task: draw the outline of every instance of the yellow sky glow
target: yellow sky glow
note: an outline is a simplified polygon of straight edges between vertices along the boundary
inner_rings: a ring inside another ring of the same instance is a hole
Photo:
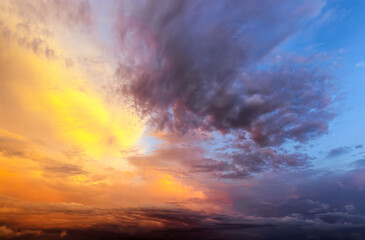
[[[48,223],[49,227],[73,225],[72,215],[52,213],[51,208],[46,216],[33,215],[21,206],[13,206],[1,197],[19,199],[27,204],[76,203],[80,206],[117,207],[133,207],[206,198],[203,191],[176,179],[172,175],[151,169],[139,170],[129,164],[124,158],[122,151],[136,145],[143,133],[145,125],[131,110],[106,101],[100,88],[88,80],[89,76],[73,67],[67,67],[58,59],[51,60],[41,55],[36,54],[29,48],[23,46],[0,35],[0,71],[2,75],[0,83],[0,200],[3,204],[1,217],[16,218],[13,214],[21,212],[25,215],[22,224],[34,227],[34,219],[43,224]],[[100,221],[97,219],[83,220],[78,223],[85,225]],[[58,47],[57,52],[64,52]]]

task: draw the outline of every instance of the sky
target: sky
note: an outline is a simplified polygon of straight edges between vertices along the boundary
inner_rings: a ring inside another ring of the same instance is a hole
[[[287,239],[365,239],[365,112],[363,106],[365,99],[365,29],[365,2],[361,0],[184,0],[108,0],[82,0],[70,1],[48,0],[2,0],[0,4],[0,239],[28,240],[73,239]]]

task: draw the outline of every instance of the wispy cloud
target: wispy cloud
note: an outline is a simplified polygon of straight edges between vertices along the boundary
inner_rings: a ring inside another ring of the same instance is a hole
[[[350,152],[352,150],[351,147],[337,147],[339,148],[334,148],[329,151],[327,157],[328,158],[336,157],[342,155],[343,155]]]
[[[365,61],[363,60],[359,62],[355,65],[355,67],[360,68],[365,67]]]
[[[42,231],[40,230],[16,230],[12,229],[5,225],[1,226],[0,227],[0,237],[3,238],[7,239],[10,238],[18,237],[26,235],[36,235],[38,236],[42,234]]]

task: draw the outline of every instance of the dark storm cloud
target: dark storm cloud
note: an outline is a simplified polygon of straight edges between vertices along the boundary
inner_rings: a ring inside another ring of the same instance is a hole
[[[261,60],[276,47],[298,31],[320,12],[323,2],[319,1],[239,1],[200,1],[176,1],[163,2],[133,1],[133,4],[124,3],[117,26],[119,30],[122,59],[117,73],[124,90],[132,99],[143,115],[152,115],[152,123],[159,128],[165,128],[175,131],[186,132],[197,128],[208,131],[217,130],[225,133],[234,131],[246,131],[256,143],[263,146],[272,145],[280,145],[286,139],[292,139],[296,141],[305,141],[315,136],[321,135],[327,131],[327,123],[331,116],[328,111],[331,98],[328,91],[329,77],[317,64],[306,58],[279,61],[277,64],[264,64]]]
[[[9,226],[14,225],[9,219],[15,219],[22,213],[33,215],[42,215],[47,219],[49,214],[62,213],[62,218],[77,216],[81,219],[88,219],[97,216],[100,221],[91,226],[81,229],[76,228],[62,229],[42,229],[41,239],[60,239],[62,231],[67,230],[67,239],[164,239],[168,238],[179,239],[361,239],[365,238],[364,178],[365,174],[364,168],[336,173],[310,170],[271,173],[261,177],[257,176],[241,184],[214,186],[218,188],[223,188],[230,193],[230,199],[235,211],[235,215],[229,215],[211,212],[196,211],[169,204],[162,206],[120,209],[96,208],[80,205],[61,203],[46,203],[22,202],[9,198],[0,198],[1,205],[5,207],[3,211],[9,210],[6,220],[0,216],[0,223],[6,221]],[[22,235],[13,239],[27,239]],[[20,232],[26,232],[26,229],[19,229]],[[38,237],[33,237],[29,239],[38,239]]]

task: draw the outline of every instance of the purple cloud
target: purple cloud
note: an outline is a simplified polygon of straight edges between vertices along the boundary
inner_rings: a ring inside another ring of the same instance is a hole
[[[179,176],[202,175],[222,180],[229,179],[233,179],[238,180],[250,177],[258,173],[274,169],[296,168],[307,167],[310,157],[302,153],[289,153],[283,149],[268,147],[260,147],[252,141],[243,140],[236,137],[217,139],[201,138],[197,136],[193,137],[187,134],[180,138],[172,136],[165,138],[165,141],[157,146],[154,150],[144,154],[140,153],[136,153],[133,149],[129,152],[123,152],[129,162],[139,168],[153,168],[171,173],[175,173]],[[221,148],[212,151],[213,146],[221,141],[225,141]]]
[[[339,148],[334,148],[329,151],[327,157],[328,158],[330,158],[340,156],[350,152],[352,150],[351,147],[337,147]]]
[[[294,4],[286,0],[278,2],[268,1],[258,3],[250,1],[231,1],[225,2],[217,1],[208,5],[203,1],[171,1],[167,4],[152,3],[141,1],[123,5],[118,24],[122,59],[116,74],[124,91],[132,100],[143,115],[151,116],[152,124],[159,128],[182,132],[198,129],[206,131],[218,130],[224,133],[241,131],[249,133],[250,138],[258,144],[264,146],[281,144],[287,139],[298,141],[305,141],[315,136],[323,134],[327,131],[327,122],[333,116],[328,112],[331,101],[329,77],[322,69],[309,59],[302,61],[290,60],[276,64],[264,64],[263,58],[317,15],[324,4],[320,1],[304,1]]]

